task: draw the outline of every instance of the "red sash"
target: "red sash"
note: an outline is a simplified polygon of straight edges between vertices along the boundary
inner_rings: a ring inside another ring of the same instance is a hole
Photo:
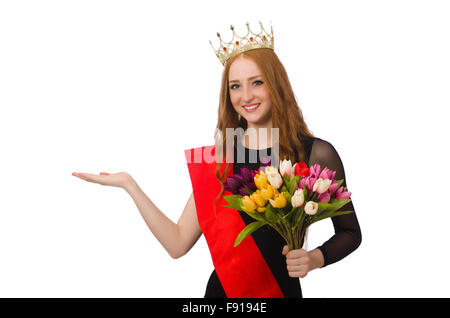
[[[215,174],[217,166],[215,161],[211,163],[205,162],[203,155],[200,163],[194,162],[194,153],[207,153],[215,156],[215,146],[207,146],[185,150],[185,154],[191,180],[199,224],[207,242],[215,269],[228,298],[283,298],[284,296],[277,282],[252,237],[248,236],[237,247],[233,247],[237,236],[246,225],[237,210],[223,206],[228,204],[223,197],[217,200],[216,215],[214,213],[214,202],[220,191],[220,183]],[[233,175],[233,166],[232,162],[226,176]],[[220,170],[223,174],[226,164],[224,159]],[[225,191],[223,195],[231,195],[231,192]]]

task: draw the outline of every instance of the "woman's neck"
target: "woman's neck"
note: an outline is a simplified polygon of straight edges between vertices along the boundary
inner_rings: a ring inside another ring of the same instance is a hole
[[[252,126],[248,127],[244,134],[241,142],[246,148],[251,149],[264,149],[272,147],[272,138],[271,129],[272,129],[271,125],[269,127],[265,126],[266,127],[258,127]]]

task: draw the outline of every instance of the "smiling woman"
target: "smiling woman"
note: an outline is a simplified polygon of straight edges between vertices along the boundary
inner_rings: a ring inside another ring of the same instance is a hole
[[[98,175],[83,173],[72,174],[86,181],[123,188],[133,199],[146,224],[171,257],[178,258],[185,255],[203,234],[208,244],[214,267],[206,288],[205,297],[257,298],[302,297],[299,278],[304,278],[309,271],[337,262],[355,250],[361,242],[361,233],[355,213],[332,217],[336,234],[322,245],[310,251],[301,248],[289,251],[282,237],[271,228],[264,228],[254,233],[238,246],[234,247],[234,242],[238,233],[254,219],[239,210],[229,210],[224,199],[224,180],[232,172],[237,175],[241,168],[256,170],[268,162],[260,157],[263,151],[270,156],[273,148],[279,159],[288,159],[297,162],[302,161],[310,166],[317,164],[336,171],[336,179],[345,179],[344,168],[337,152],[331,143],[316,137],[309,131],[296,100],[285,69],[273,49],[273,34],[265,31],[261,25],[261,33],[250,33],[220,47],[216,54],[224,65],[218,112],[217,134],[222,138],[223,149],[219,146],[208,146],[185,150],[186,159],[192,186],[192,193],[177,223],[170,220],[144,193],[133,178],[126,172],[112,174],[103,172]],[[232,161],[222,165],[222,161],[210,161],[205,158],[206,153],[227,153],[226,131],[239,128],[255,131],[265,130],[269,144],[257,143],[257,149],[250,149],[246,140],[236,140]],[[237,161],[237,143],[246,150],[244,162]],[[191,153],[201,153],[200,161],[191,161]],[[273,128],[278,130],[278,141],[270,135]],[[341,210],[354,210],[352,201]],[[257,162],[248,160],[256,154]]]
[[[273,49],[267,48],[260,48],[242,52],[230,58],[226,63],[223,71],[219,105],[219,116],[217,126],[225,148],[226,140],[226,128],[233,128],[242,127],[245,131],[249,128],[267,128],[267,138],[271,140],[271,128],[277,128],[279,132],[279,147],[280,159],[289,158],[296,161],[300,161],[305,159],[304,155],[305,151],[302,136],[312,138],[313,134],[309,131],[297,102],[286,71]]]
[[[253,221],[245,212],[230,213],[229,208],[223,208],[227,203],[223,198],[225,190],[224,181],[231,173],[238,174],[242,168],[257,170],[263,165],[261,152],[270,156],[272,151],[279,154],[278,162],[282,159],[305,162],[310,166],[317,164],[336,171],[336,179],[345,179],[344,169],[339,155],[331,143],[316,137],[309,131],[297,102],[286,71],[273,49],[273,34],[268,34],[261,25],[261,33],[254,37],[239,37],[232,26],[233,40],[226,43],[222,41],[217,55],[224,65],[220,96],[216,140],[221,139],[222,143],[216,144],[220,153],[227,153],[227,130],[240,128],[257,132],[257,149],[250,149],[247,139],[239,140],[234,136],[234,154],[232,163],[227,161],[223,168],[221,162],[217,163],[214,169],[208,165],[197,165],[188,163],[200,227],[207,240],[215,268],[208,282],[205,297],[303,297],[298,279],[306,276],[309,271],[337,262],[355,250],[361,244],[361,233],[355,213],[331,218],[335,229],[335,235],[322,245],[310,251],[303,249],[289,251],[279,234],[272,229],[266,228],[251,234],[252,240],[240,244],[237,248],[232,247],[238,231]],[[260,129],[264,130],[269,142],[264,149],[259,142],[261,136],[258,136]],[[245,149],[244,162],[238,161],[239,145],[244,144]],[[272,128],[278,129],[278,141],[271,137]],[[354,210],[353,203],[350,202],[340,210]],[[250,161],[251,156],[258,159],[256,163]],[[239,41],[233,42],[236,35]],[[214,198],[214,205],[210,204]],[[220,184],[219,189],[216,178]]]
[[[250,58],[248,58],[241,54],[232,64],[229,71],[229,79],[230,99],[235,111],[247,121],[247,128],[272,128],[271,110],[272,106],[270,94],[264,82],[265,82],[257,64]]]

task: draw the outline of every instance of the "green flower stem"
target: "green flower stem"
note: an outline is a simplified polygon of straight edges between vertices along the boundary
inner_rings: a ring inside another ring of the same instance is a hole
[[[286,230],[288,234],[289,240],[289,249],[291,250],[295,249],[295,247],[296,243],[294,238],[293,235],[291,228],[287,225],[286,226]]]
[[[296,228],[297,228],[297,229],[302,227],[305,217],[306,213],[304,211],[303,213],[298,224]]]
[[[284,234],[284,238],[289,247],[290,248],[292,244],[291,243],[290,237],[286,227],[283,221],[283,225],[282,223],[281,227]]]
[[[286,234],[286,241],[288,244],[290,250],[295,249],[295,236],[293,235],[294,233],[292,232],[291,225],[284,219],[283,218],[282,223],[283,227]]]
[[[301,231],[303,227],[303,226],[299,228],[297,228],[295,229],[296,239],[295,238],[296,245],[296,249],[300,249],[301,247]]]
[[[300,249],[307,228],[311,222],[311,217],[304,213],[302,216],[298,225],[295,229],[292,228],[292,224],[283,218],[279,218],[281,222],[274,224],[268,224],[276,230],[285,241],[289,247],[290,250]]]
[[[281,235],[286,242],[287,240],[287,239],[286,235],[283,230],[282,227],[278,227],[277,225],[273,224],[268,224],[271,226],[280,234],[280,237]]]
[[[306,230],[310,224],[310,217],[307,217],[301,229],[299,237],[299,244],[301,244],[304,238],[304,236],[306,232]]]
[[[295,231],[295,241],[297,246],[296,247],[298,250],[300,243],[301,245],[301,241],[300,237],[301,237],[300,233],[300,229],[298,228],[296,228]]]

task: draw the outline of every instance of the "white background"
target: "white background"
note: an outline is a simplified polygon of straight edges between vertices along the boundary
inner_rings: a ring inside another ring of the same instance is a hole
[[[362,244],[354,253],[337,263],[309,273],[301,282],[304,297],[448,297],[450,259],[448,255],[450,212],[448,206],[449,155],[447,138],[449,134],[447,111],[450,107],[450,5],[445,1],[228,1],[0,1],[0,297],[203,297],[207,281],[213,268],[206,242],[203,236],[186,256],[176,260],[171,258],[146,226],[131,198],[124,190],[86,182],[70,175],[74,172],[126,171],[132,175],[152,201],[173,221],[177,221],[192,190],[183,149],[213,144],[222,67],[207,41],[217,44],[217,30],[227,39],[230,23],[241,33],[247,21],[258,30],[258,19],[268,26],[272,21],[275,37],[275,50],[286,68],[307,124],[315,135],[332,143],[340,154],[362,231]],[[330,219],[311,226],[310,249],[320,245],[334,233]]]

